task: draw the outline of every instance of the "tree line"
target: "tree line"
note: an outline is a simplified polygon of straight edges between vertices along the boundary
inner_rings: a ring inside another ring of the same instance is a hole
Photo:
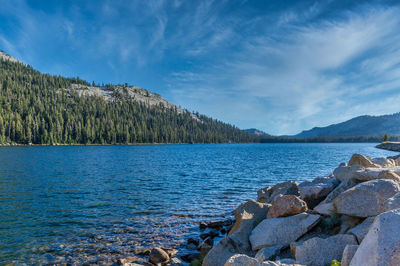
[[[78,78],[67,78],[41,73],[26,65],[5,60],[0,60],[0,143],[41,144],[123,144],[146,143],[208,143],[251,142],[258,141],[257,137],[233,126],[202,115],[196,114],[199,119],[193,119],[193,114],[189,112],[178,113],[175,108],[167,108],[161,105],[152,106],[136,101],[124,90],[116,90],[114,86],[108,84],[107,89],[112,90],[112,100],[109,101],[100,96],[90,96],[80,95],[75,91],[70,89],[74,83],[86,86],[91,85],[87,82]]]

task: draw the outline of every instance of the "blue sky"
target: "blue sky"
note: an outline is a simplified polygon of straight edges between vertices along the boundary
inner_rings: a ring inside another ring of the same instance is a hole
[[[400,112],[400,1],[254,1],[238,0],[222,1],[202,0],[90,1],[48,1],[0,0],[0,49],[43,72],[81,78],[98,83],[130,83],[160,94],[172,102],[187,109],[199,112],[243,128],[255,127],[272,134],[294,134],[304,129],[336,123],[364,114],[376,115]]]

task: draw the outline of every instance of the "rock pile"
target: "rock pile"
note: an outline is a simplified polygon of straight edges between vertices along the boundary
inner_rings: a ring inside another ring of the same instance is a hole
[[[341,261],[342,265],[358,266],[379,265],[400,265],[400,158],[369,158],[360,154],[354,154],[347,164],[343,163],[336,168],[331,176],[321,177],[301,183],[291,181],[260,189],[257,194],[257,201],[248,201],[239,206],[235,211],[235,223],[227,235],[212,247],[208,245],[200,255],[205,255],[202,266],[267,265],[307,265],[312,266],[331,265],[332,261]]]

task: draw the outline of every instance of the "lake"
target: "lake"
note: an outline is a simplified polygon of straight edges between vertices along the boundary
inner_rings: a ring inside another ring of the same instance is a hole
[[[9,262],[35,264],[69,262],[81,263],[109,257],[116,258],[148,246],[180,247],[188,237],[197,236],[199,222],[220,219],[230,216],[233,209],[247,199],[255,199],[257,189],[280,182],[290,180],[301,181],[328,174],[341,162],[348,161],[352,153],[360,153],[373,157],[389,156],[397,153],[375,149],[372,143],[352,144],[248,144],[97,146],[7,147],[0,147],[0,265]]]

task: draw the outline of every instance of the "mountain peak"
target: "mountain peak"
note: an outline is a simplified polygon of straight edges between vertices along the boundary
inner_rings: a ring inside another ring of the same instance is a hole
[[[20,61],[6,53],[5,52],[0,50],[0,56],[1,60],[6,60],[11,62],[20,63],[21,63]]]

